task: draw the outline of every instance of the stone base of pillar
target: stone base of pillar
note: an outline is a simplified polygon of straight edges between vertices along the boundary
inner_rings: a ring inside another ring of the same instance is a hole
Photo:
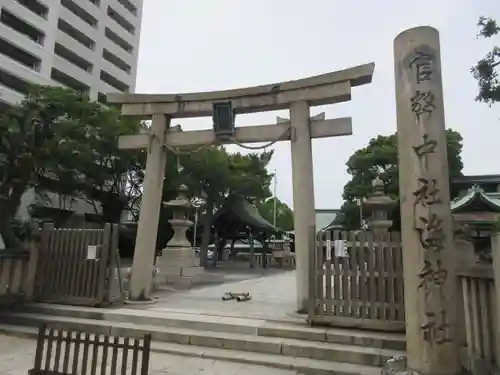
[[[189,287],[194,284],[201,282],[205,279],[205,275],[204,268],[199,265],[199,258],[197,258],[193,249],[188,247],[182,248],[167,248],[163,250],[160,258],[158,258],[157,265],[159,268],[159,273],[157,277],[158,282],[160,285],[165,284],[175,286]]]

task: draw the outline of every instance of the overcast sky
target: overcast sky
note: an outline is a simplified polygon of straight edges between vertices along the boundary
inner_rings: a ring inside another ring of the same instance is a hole
[[[440,30],[446,121],[446,125],[460,132],[464,138],[465,174],[500,173],[498,161],[500,138],[500,104],[492,108],[474,101],[477,92],[475,82],[469,72],[472,65],[491,49],[493,44],[476,39],[478,16],[493,16],[500,21],[500,7],[497,0],[342,0],[145,0],[136,92],[145,93],[168,93],[206,91],[257,85],[301,78],[342,69],[370,62],[377,63],[372,84],[354,88],[351,102],[311,109],[312,115],[324,111],[329,118],[352,116],[354,135],[346,137],[313,140],[315,201],[317,208],[340,208],[342,189],[348,179],[345,164],[350,155],[380,133],[386,135],[396,131],[392,45],[394,37],[405,29],[421,25],[430,25]],[[275,153],[269,170],[277,169],[277,196],[292,206],[290,145],[287,141],[274,145]],[[276,116],[288,116],[288,110],[237,116],[236,126],[274,124]],[[184,130],[211,128],[211,118],[178,121]]]

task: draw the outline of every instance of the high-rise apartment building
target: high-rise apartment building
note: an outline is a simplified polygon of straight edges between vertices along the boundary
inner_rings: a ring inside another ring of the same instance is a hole
[[[133,91],[135,86],[143,0],[0,0],[0,107],[13,105],[20,102],[27,91],[27,84],[32,83],[46,85],[59,85],[88,93],[91,99],[104,102],[107,93]],[[18,214],[18,218],[29,218],[29,207],[45,207],[73,212],[82,215],[96,212],[94,207],[83,200],[50,193],[43,200],[34,189],[30,189],[23,195]],[[3,243],[0,236],[0,250]]]
[[[59,85],[88,93],[91,99],[104,102],[106,93],[134,91],[135,86],[143,0],[0,0],[0,103],[11,104],[18,103],[26,92],[27,83],[50,85]]]

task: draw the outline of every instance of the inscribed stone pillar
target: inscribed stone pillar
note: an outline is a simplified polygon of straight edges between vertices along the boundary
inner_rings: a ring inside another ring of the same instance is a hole
[[[143,192],[135,246],[129,293],[129,299],[136,301],[143,301],[148,299],[152,281],[152,267],[154,263],[159,215],[160,211],[166,160],[167,155],[164,145],[170,122],[170,119],[161,114],[154,115],[152,121],[150,141],[148,149]]]
[[[291,142],[292,175],[293,183],[294,226],[295,238],[296,273],[297,291],[297,303],[298,311],[302,312],[307,310],[309,273],[309,266],[310,252],[313,252],[315,248],[315,220],[314,197],[313,167],[311,137],[310,128],[309,106],[306,101],[293,103],[290,107],[290,121],[292,129]]]
[[[448,170],[439,37],[438,31],[430,27],[417,27],[403,32],[394,39],[395,76],[399,170],[399,178],[404,276],[405,308],[408,368],[423,374],[456,374],[460,372],[460,364],[456,322],[456,285],[453,255],[453,239],[449,191],[449,174]]]

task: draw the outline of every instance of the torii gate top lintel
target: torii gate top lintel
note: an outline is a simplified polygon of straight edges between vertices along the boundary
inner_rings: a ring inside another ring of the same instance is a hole
[[[252,87],[208,92],[169,94],[107,94],[108,102],[121,105],[122,114],[147,119],[156,114],[164,114],[172,118],[199,117],[211,116],[214,102],[230,101],[236,113],[247,113],[285,109],[294,101],[307,101],[310,106],[332,104],[351,100],[351,87],[367,84],[372,81],[375,64],[374,62],[346,69],[301,79]]]

